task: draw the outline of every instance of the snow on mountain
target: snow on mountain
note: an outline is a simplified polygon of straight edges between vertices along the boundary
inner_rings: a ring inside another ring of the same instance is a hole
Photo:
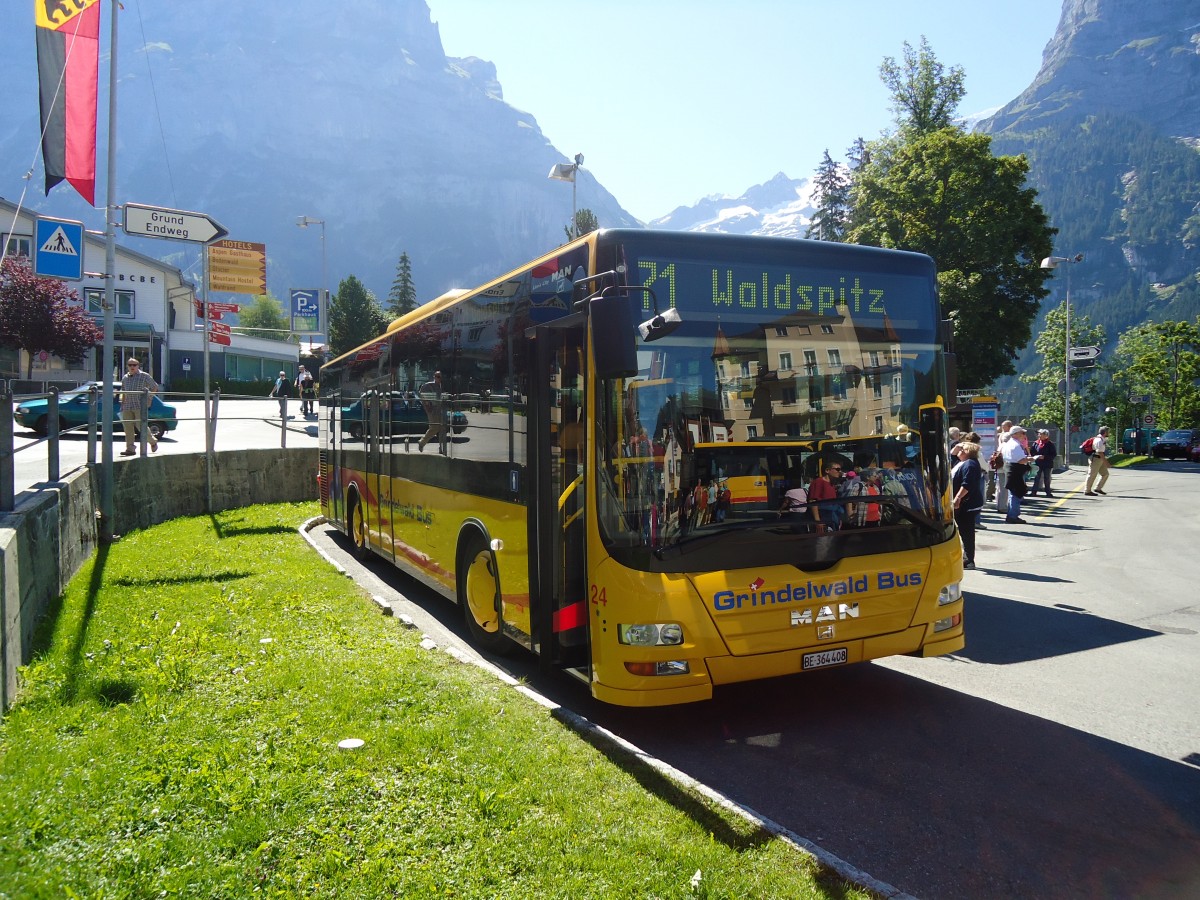
[[[753,186],[738,197],[714,195],[703,198],[691,207],[678,207],[670,213],[650,222],[649,227],[683,231],[795,237],[803,237],[815,211],[813,203],[813,184],[807,179],[792,179],[780,171],[769,181]]]

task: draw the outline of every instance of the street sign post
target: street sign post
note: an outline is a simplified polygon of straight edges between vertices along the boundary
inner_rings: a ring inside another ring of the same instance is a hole
[[[1086,346],[1082,347],[1071,347],[1068,352],[1068,359],[1072,362],[1085,362],[1097,359],[1101,354],[1101,348],[1097,346]]]
[[[35,221],[34,260],[34,274],[41,276],[76,281],[83,280],[84,247],[83,224],[77,221],[38,217]]]
[[[228,234],[227,230],[206,214],[130,203],[125,203],[124,208],[123,230],[129,235],[186,241],[196,243],[205,243],[222,238]]]
[[[214,332],[209,332],[208,339],[210,343],[226,346],[231,346],[231,339],[230,335]]]

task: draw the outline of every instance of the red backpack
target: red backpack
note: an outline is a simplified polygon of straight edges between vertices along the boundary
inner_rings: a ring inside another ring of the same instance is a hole
[[[1094,454],[1094,438],[1087,438],[1080,446],[1081,451],[1086,457]]]

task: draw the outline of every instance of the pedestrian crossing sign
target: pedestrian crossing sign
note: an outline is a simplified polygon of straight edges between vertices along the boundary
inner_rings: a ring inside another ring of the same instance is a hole
[[[83,278],[84,243],[83,224],[77,221],[38,217],[35,222],[34,259],[34,271],[36,275],[78,281]]]

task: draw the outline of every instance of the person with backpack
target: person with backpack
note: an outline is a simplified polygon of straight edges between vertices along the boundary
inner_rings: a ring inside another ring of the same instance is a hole
[[[315,383],[312,374],[301,364],[296,381],[296,385],[301,401],[301,414],[306,417],[315,414],[315,404],[316,394]]]
[[[790,481],[791,486],[786,492],[777,515],[782,518],[786,517],[793,527],[793,531],[807,530],[807,523],[811,522],[808,504],[808,494],[803,485],[803,480],[801,474],[793,474]]]
[[[279,404],[280,414],[280,419],[285,422],[287,418],[287,401],[292,392],[292,384],[285,371],[281,371],[269,395],[277,399]]]
[[[1109,431],[1108,426],[1101,426],[1096,436],[1090,439],[1091,449],[1090,456],[1086,448],[1090,441],[1085,441],[1081,448],[1088,459],[1088,473],[1085,488],[1085,496],[1105,495],[1103,488],[1108,478],[1110,465],[1107,460],[1107,439]]]

